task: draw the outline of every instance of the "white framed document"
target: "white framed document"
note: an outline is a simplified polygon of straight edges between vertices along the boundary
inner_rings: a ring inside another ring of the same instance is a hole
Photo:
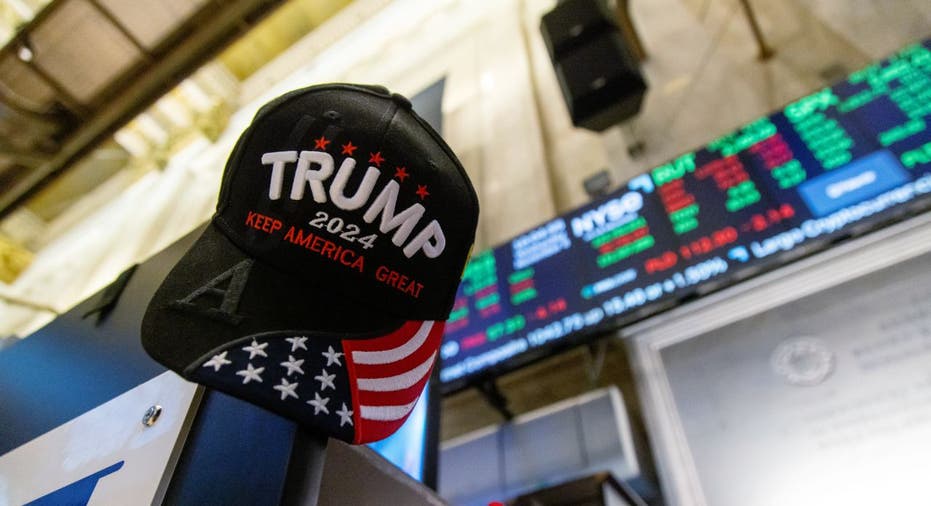
[[[926,457],[931,444],[931,216],[925,215],[858,239],[631,327],[624,333],[633,353],[644,412],[666,498],[670,504],[729,506],[780,505],[931,505],[931,459]]]

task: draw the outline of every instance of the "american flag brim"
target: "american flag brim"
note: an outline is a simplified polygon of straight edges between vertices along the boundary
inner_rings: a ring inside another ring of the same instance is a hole
[[[378,441],[396,432],[409,416],[429,380],[443,333],[444,321],[409,321],[390,333],[360,338],[296,331],[269,332],[247,336],[212,351],[194,363],[185,373],[189,378],[281,414],[321,433],[356,444]]]
[[[429,321],[407,322],[395,332],[376,338],[360,340],[343,340],[343,347],[346,351],[347,367],[352,378],[354,406],[357,419],[356,444],[381,439],[393,433],[404,423],[429,380],[443,333],[444,322]]]

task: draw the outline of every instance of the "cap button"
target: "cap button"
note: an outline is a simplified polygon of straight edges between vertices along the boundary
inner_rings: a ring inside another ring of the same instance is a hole
[[[398,106],[408,110],[412,110],[412,105],[409,99],[397,93],[392,93],[391,97]]]

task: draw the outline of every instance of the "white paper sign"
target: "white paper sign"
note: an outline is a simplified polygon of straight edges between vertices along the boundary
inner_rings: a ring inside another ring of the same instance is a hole
[[[195,399],[199,394],[198,386],[184,380],[172,372],[166,372],[29,442],[0,457],[0,506],[76,504],[103,505],[143,505],[160,503],[194,412]],[[152,426],[145,426],[142,421],[147,410],[154,405],[161,406],[160,416]]]

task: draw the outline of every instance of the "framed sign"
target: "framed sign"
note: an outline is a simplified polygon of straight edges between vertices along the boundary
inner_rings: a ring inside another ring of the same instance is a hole
[[[43,505],[68,504],[107,505],[114,504],[160,504],[195,411],[194,407],[200,388],[171,372],[166,372],[146,382],[0,457],[0,503]]]
[[[721,505],[768,504],[923,504],[931,502],[926,480],[931,467],[923,451],[931,445],[931,270],[931,216],[925,215],[857,240],[629,329],[647,422],[667,498],[671,504]]]

